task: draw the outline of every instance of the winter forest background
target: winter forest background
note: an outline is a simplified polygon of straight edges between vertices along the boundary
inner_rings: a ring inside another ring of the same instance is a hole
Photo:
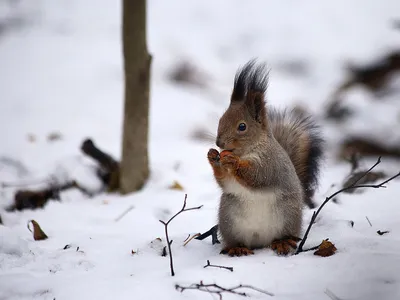
[[[287,257],[279,257],[269,250],[259,250],[254,256],[234,258],[219,255],[220,247],[209,239],[199,240],[187,238],[210,229],[215,223],[220,192],[214,180],[205,155],[214,142],[208,138],[215,133],[219,118],[228,105],[234,76],[238,67],[255,57],[268,63],[270,70],[268,103],[279,108],[290,107],[309,112],[321,125],[328,144],[320,184],[315,200],[318,206],[331,194],[347,184],[354,174],[368,170],[381,155],[383,161],[364,179],[367,184],[377,184],[400,172],[400,2],[396,0],[376,1],[355,0],[319,1],[314,0],[292,1],[215,1],[147,0],[147,48],[151,55],[150,100],[148,150],[150,177],[139,191],[122,195],[110,188],[114,167],[121,160],[124,99],[124,74],[121,37],[122,1],[88,0],[0,0],[0,203],[0,299],[219,299],[240,299],[245,296],[226,292],[219,294],[197,288],[181,292],[174,286],[188,287],[192,284],[215,284],[229,289],[243,283],[267,291],[271,295],[244,288],[238,290],[255,299],[400,299],[400,183],[397,178],[387,184],[387,188],[364,188],[352,193],[341,193],[323,208],[311,230],[306,243],[307,249],[328,238],[338,250],[332,256],[321,257],[310,251]],[[171,277],[163,224],[159,220],[166,221],[181,209],[186,194],[188,208],[203,205],[202,209],[181,213],[168,226],[176,275]],[[87,139],[111,157],[112,164],[103,167],[84,150],[93,146]],[[48,238],[40,240],[27,229],[38,225]],[[304,232],[314,210],[304,209]],[[206,267],[208,259],[211,264],[230,267],[234,270]]]

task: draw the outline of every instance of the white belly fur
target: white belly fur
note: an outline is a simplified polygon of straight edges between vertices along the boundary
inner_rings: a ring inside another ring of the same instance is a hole
[[[233,179],[226,183],[224,190],[228,193],[234,194],[241,200],[240,211],[233,212],[232,219],[232,224],[234,231],[238,234],[237,239],[242,240],[246,247],[264,247],[270,245],[272,241],[281,235],[284,225],[282,212],[278,212],[276,201],[278,196],[272,191],[255,192],[248,189]]]

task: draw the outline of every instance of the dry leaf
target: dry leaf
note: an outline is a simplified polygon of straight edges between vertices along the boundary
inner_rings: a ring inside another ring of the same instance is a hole
[[[173,181],[175,182],[170,186],[169,185],[169,189],[178,190],[183,191],[184,189],[177,181]]]
[[[314,253],[314,255],[322,256],[323,257],[327,257],[332,255],[335,254],[335,253],[337,249],[334,245],[334,244],[327,240],[323,240],[321,244],[318,247],[318,251],[317,249]]]
[[[34,240],[44,240],[48,238],[48,237],[43,231],[39,225],[35,220],[30,220],[27,225],[29,230],[32,232],[32,231],[29,226],[29,223],[32,223],[33,227],[33,234]]]

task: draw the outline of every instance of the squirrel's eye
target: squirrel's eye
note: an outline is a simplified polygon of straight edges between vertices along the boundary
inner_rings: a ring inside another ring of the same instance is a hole
[[[245,131],[246,129],[246,124],[244,123],[240,123],[238,127],[238,130],[241,131]]]

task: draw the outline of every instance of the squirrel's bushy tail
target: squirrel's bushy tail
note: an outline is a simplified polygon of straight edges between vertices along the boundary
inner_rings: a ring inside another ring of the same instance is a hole
[[[295,168],[297,174],[301,182],[304,192],[305,202],[310,208],[314,208],[313,197],[315,190],[318,185],[318,179],[323,150],[323,140],[320,134],[319,128],[310,117],[293,110],[287,110],[279,111],[273,108],[267,108],[269,120],[269,125],[275,138],[288,154]]]

